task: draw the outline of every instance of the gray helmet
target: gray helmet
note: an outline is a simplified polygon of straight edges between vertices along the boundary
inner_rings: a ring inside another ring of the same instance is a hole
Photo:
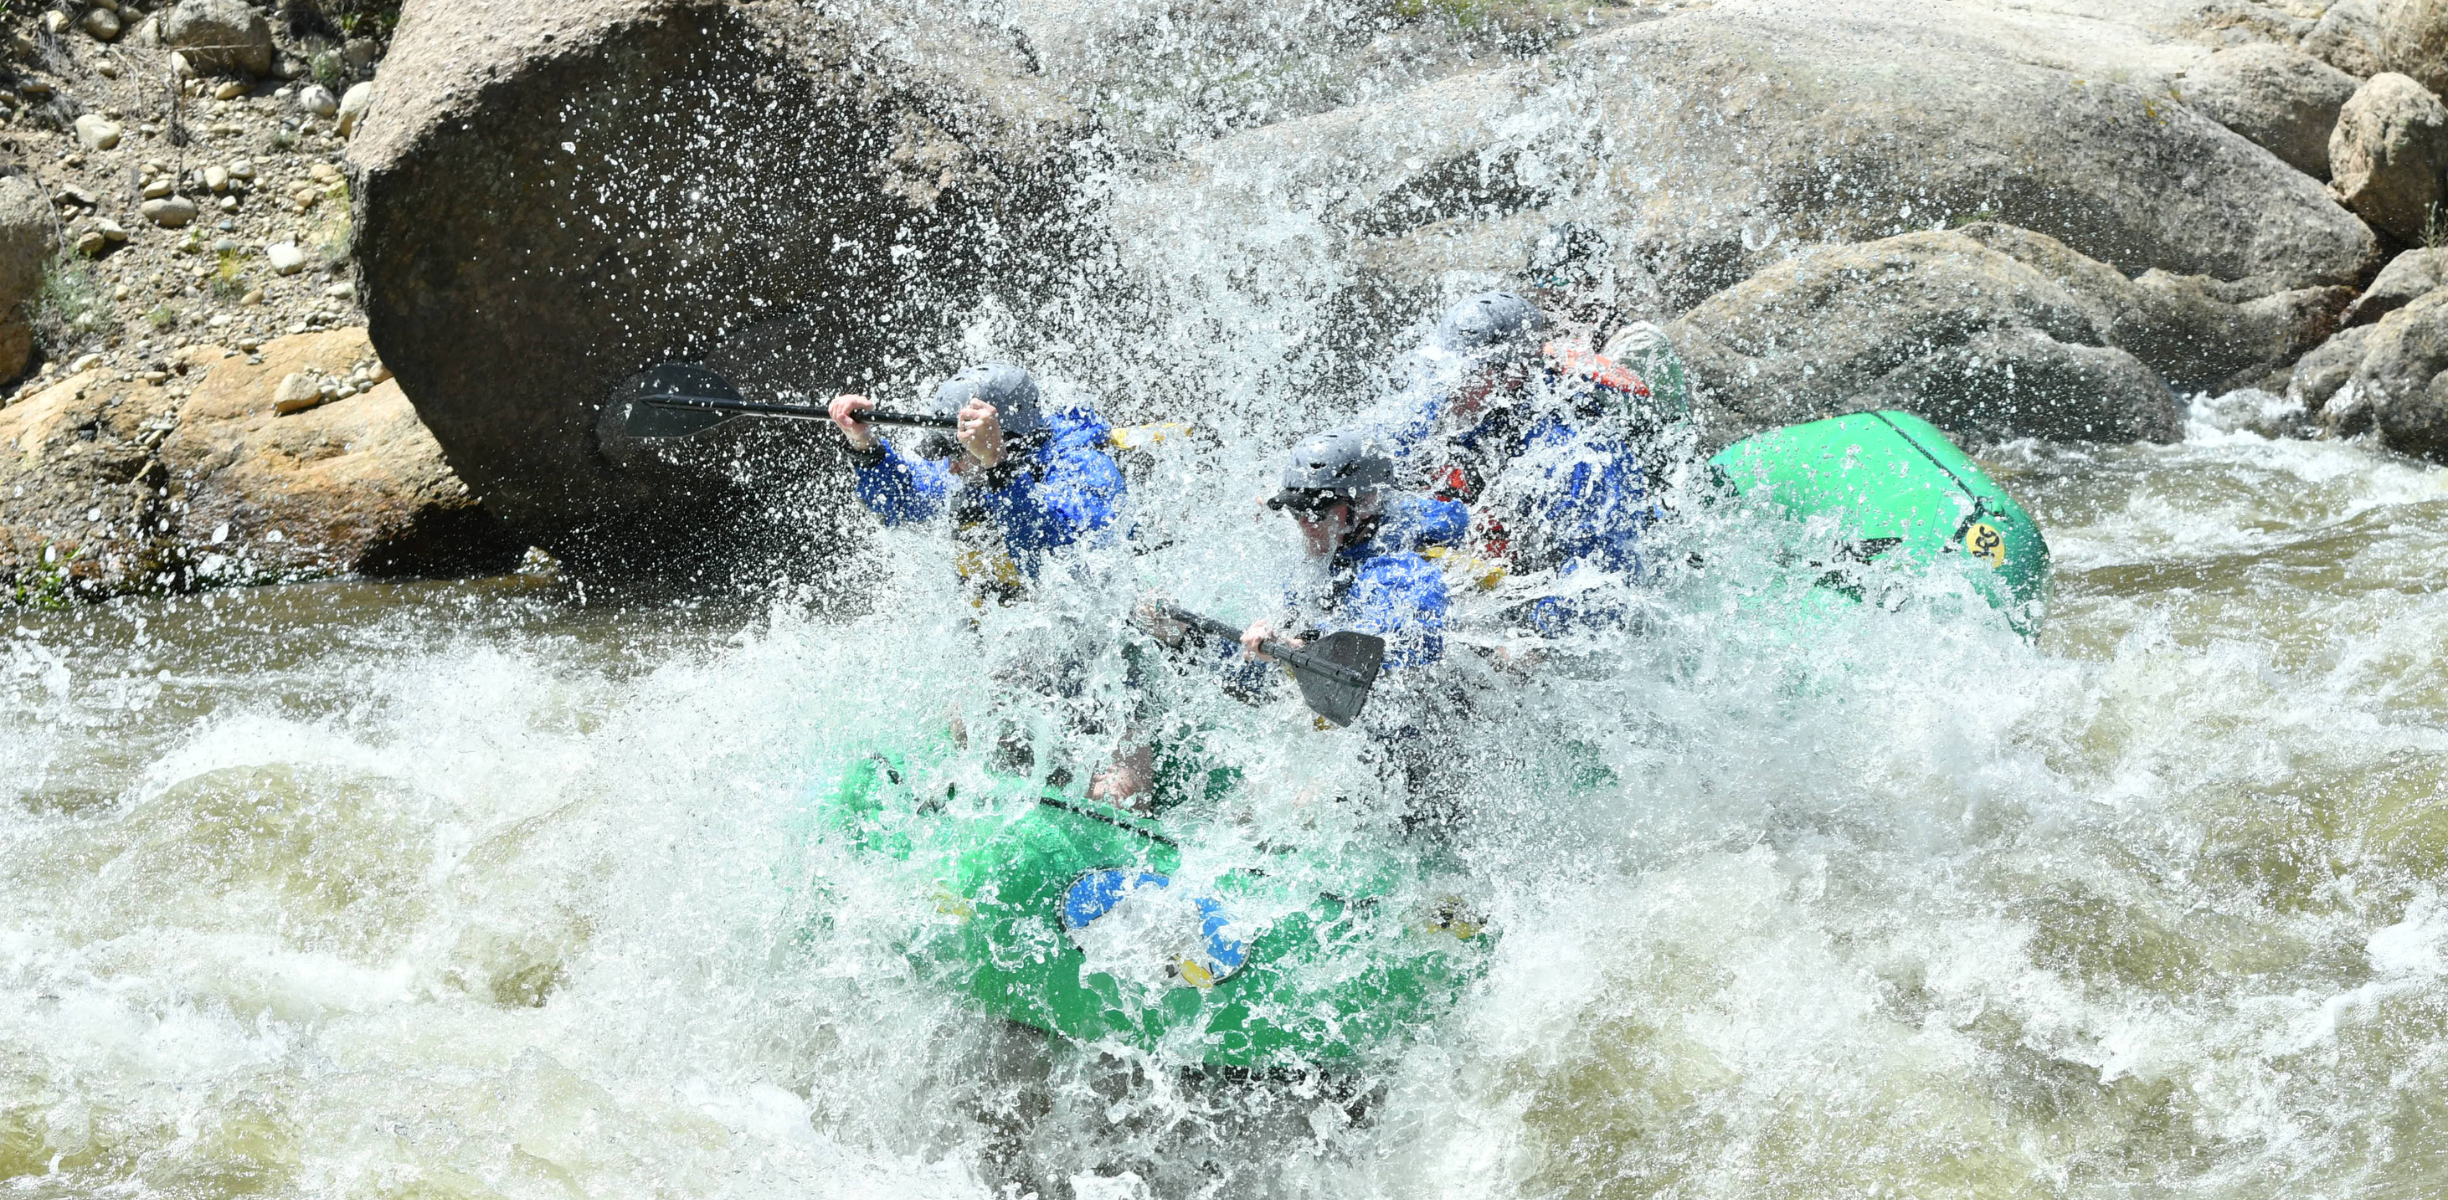
[[[1371,429],[1347,428],[1306,437],[1294,447],[1282,478],[1282,490],[1268,500],[1269,508],[1312,512],[1338,501],[1350,501],[1390,485],[1394,477],[1394,464]]]
[[[1005,434],[1024,436],[1043,432],[1048,426],[1041,410],[1039,389],[1027,370],[1010,364],[992,363],[969,366],[950,378],[935,391],[933,409],[945,414],[956,413],[972,399],[981,399],[994,407]]]
[[[1429,343],[1433,349],[1445,355],[1479,364],[1501,361],[1527,361],[1537,353],[1549,323],[1535,307],[1518,295],[1500,291],[1475,294],[1455,304],[1441,317]]]

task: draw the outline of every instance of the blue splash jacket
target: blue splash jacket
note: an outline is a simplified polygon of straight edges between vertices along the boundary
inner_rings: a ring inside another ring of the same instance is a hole
[[[1014,565],[1028,578],[1035,579],[1047,553],[1115,528],[1128,490],[1121,469],[1105,451],[1112,428],[1085,408],[1070,408],[1051,414],[1048,434],[1023,456],[1013,456],[960,487],[946,463],[906,454],[888,440],[879,441],[884,457],[856,470],[856,491],[862,502],[889,526],[930,521],[952,506],[958,520],[987,522],[996,528]]]

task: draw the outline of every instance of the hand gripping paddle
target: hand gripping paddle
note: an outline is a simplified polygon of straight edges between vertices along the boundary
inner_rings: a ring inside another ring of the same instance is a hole
[[[1382,638],[1353,631],[1331,633],[1308,646],[1299,648],[1276,639],[1261,640],[1260,651],[1289,667],[1306,703],[1317,715],[1339,727],[1348,725],[1360,714],[1382,666],[1385,642]],[[1172,606],[1157,606],[1156,615],[1201,631],[1237,641],[1243,631],[1224,622]]]
[[[632,438],[651,439],[687,436],[743,415],[777,416],[805,420],[830,420],[829,412],[822,406],[749,401],[721,374],[702,366],[675,363],[655,367],[625,381],[613,394],[613,403],[626,405],[625,430]],[[949,414],[919,414],[872,409],[860,414],[862,423],[956,429],[956,418]]]

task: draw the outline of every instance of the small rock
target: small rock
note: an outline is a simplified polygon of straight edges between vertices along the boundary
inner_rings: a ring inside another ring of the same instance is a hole
[[[103,357],[98,353],[88,353],[72,361],[67,369],[70,374],[77,374],[91,369],[100,365]]]
[[[256,168],[251,160],[238,160],[228,165],[227,170],[229,175],[233,180],[251,182],[256,178]]]
[[[125,228],[114,221],[109,219],[98,219],[94,227],[113,243],[123,243],[128,240],[129,235]]]
[[[342,47],[342,58],[354,69],[361,71],[375,62],[379,55],[379,46],[372,38],[349,38]]]
[[[194,220],[199,211],[197,203],[179,195],[144,201],[139,208],[140,214],[153,223],[164,228],[178,228],[186,226]]]
[[[76,138],[80,145],[90,150],[108,150],[116,147],[121,140],[122,130],[120,126],[99,115],[90,113],[76,118],[73,124]]]
[[[265,252],[268,261],[277,274],[286,276],[295,274],[304,269],[307,259],[305,252],[293,242],[285,242],[268,246]]]
[[[77,252],[88,257],[98,257],[107,249],[110,243],[106,236],[98,230],[88,229],[76,237],[74,245]]]
[[[56,35],[64,32],[69,24],[69,16],[64,12],[55,9],[43,12],[40,22],[46,32]]]
[[[283,377],[273,393],[274,412],[285,415],[317,407],[335,397],[325,395],[322,382],[305,372],[296,372]]]
[[[372,83],[368,81],[358,83],[350,87],[342,97],[338,111],[338,131],[345,136],[350,135],[370,105],[373,89]]]
[[[265,302],[266,294],[260,289],[252,289],[242,296],[238,302],[242,306],[257,306]],[[246,342],[241,342],[241,348],[252,350],[261,343],[250,345]]]
[[[354,293],[353,285],[349,282],[344,281],[332,285],[324,290],[327,296],[340,299],[347,299],[353,297]]]
[[[125,301],[131,293],[129,288],[124,284],[114,286],[113,297],[114,301]]]
[[[108,42],[116,40],[124,28],[118,15],[108,9],[98,6],[87,11],[79,24],[88,35],[99,41]]]
[[[340,183],[344,177],[342,171],[331,163],[323,161],[315,161],[308,168],[308,174],[315,180],[327,185]]]
[[[230,178],[227,168],[217,165],[205,167],[202,176],[203,184],[209,190],[215,193],[227,192]]]
[[[175,189],[175,181],[169,177],[164,175],[155,177],[145,183],[142,188],[142,198],[149,200],[169,196]]]
[[[240,204],[238,197],[234,195],[222,195],[217,202],[218,209],[226,213],[233,213],[239,210]]]
[[[169,57],[169,65],[174,76],[183,80],[193,78],[196,74],[195,67],[184,53],[174,51]]]
[[[284,80],[296,80],[306,75],[310,68],[306,61],[294,55],[282,54],[273,74]]]
[[[378,384],[389,380],[392,376],[387,366],[377,360],[369,369],[368,376],[370,382]]]
[[[18,90],[21,95],[34,98],[49,97],[53,91],[52,86],[45,80],[28,78],[18,82]]]
[[[97,201],[91,192],[72,184],[61,185],[55,195],[55,202],[64,206],[91,208],[96,206]]]
[[[300,108],[314,115],[324,117],[334,116],[339,110],[339,101],[326,89],[319,85],[309,85],[298,92],[297,103]]]
[[[260,77],[273,69],[275,53],[270,26],[264,15],[241,0],[182,0],[159,18],[162,42],[185,55],[195,68],[207,71],[241,71]]]
[[[96,72],[106,78],[115,80],[121,76],[121,71],[117,63],[109,59],[105,59],[95,65]]]

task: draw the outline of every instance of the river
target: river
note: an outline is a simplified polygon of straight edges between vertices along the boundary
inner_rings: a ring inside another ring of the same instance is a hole
[[[843,748],[992,702],[939,550],[915,535],[871,550],[861,599],[778,596],[732,606],[605,598],[541,575],[445,583],[322,582],[13,615],[0,677],[0,1175],[10,1196],[1616,1196],[2349,1197],[2448,1191],[2446,810],[2448,474],[2354,444],[2268,440],[2202,406],[2174,446],[1992,447],[1983,459],[2041,518],[2059,564],[2050,622],[2038,643],[1925,609],[1856,610],[1798,637],[1697,584],[1669,589],[1642,636],[1608,644],[1604,666],[1524,685],[1489,737],[1572,737],[1602,752],[1620,786],[1570,797],[1517,794],[1490,776],[1463,848],[1502,936],[1493,972],[1412,1045],[1332,1075],[1228,1079],[1070,1045],[980,1018],[914,977],[887,933],[906,898],[854,886],[812,901],[791,831],[806,779]],[[1234,509],[1191,532],[1213,552],[1119,568],[1221,609],[1289,536]],[[1148,492],[1177,500],[1264,482],[1228,439],[1226,454]],[[1284,723],[1255,749],[1297,766],[1323,735]],[[984,636],[1026,639],[1045,617],[989,614]]]

